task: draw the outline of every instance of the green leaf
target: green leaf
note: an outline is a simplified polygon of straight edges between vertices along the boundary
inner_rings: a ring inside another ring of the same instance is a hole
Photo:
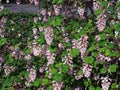
[[[96,87],[96,90],[103,90],[99,87]]]
[[[83,72],[84,71],[80,70],[76,73],[79,75],[83,74]]]
[[[103,48],[99,48],[100,53],[101,52],[104,52],[106,50]]]
[[[60,26],[62,22],[62,18],[58,16],[56,17],[52,17],[49,21],[49,23],[55,27],[58,26]]]
[[[69,65],[67,64],[63,64],[61,68],[61,72],[66,73],[69,71]]]
[[[30,48],[29,48],[25,50],[26,54],[30,54],[31,50]]]
[[[117,52],[113,52],[115,51],[109,53],[112,53],[108,56],[115,57],[120,57],[120,54]]]
[[[58,4],[60,4],[64,1],[62,0],[58,0],[57,3]]]
[[[38,87],[40,85],[41,81],[41,79],[39,78],[33,82],[33,86]]]
[[[91,45],[88,50],[90,52],[94,51],[95,49],[95,45]]]
[[[7,90],[14,90],[14,88],[13,87],[9,87],[9,89]]]
[[[106,38],[106,34],[104,33],[102,34],[100,34],[100,36],[101,40],[105,40]]]
[[[77,57],[75,56],[79,55],[79,50],[76,48],[75,48],[71,50],[70,55],[73,57]]]
[[[120,2],[117,2],[116,5],[120,10]]]
[[[84,30],[80,30],[79,34],[78,32],[79,36],[86,35],[86,31]]]
[[[49,88],[48,86],[46,90],[53,90],[53,86],[49,86]]]
[[[96,61],[94,61],[94,66],[93,64],[94,68],[97,68],[98,62]]]
[[[108,3],[108,1],[103,1],[105,2],[101,2],[101,7],[103,7],[107,5]]]
[[[117,68],[117,65],[116,64],[112,64],[112,66],[111,64],[109,68],[111,73],[116,72]]]
[[[84,83],[84,84],[87,88],[89,85],[89,81],[85,80]]]
[[[94,54],[91,56],[98,57],[99,56],[98,52],[94,51],[96,52],[91,53]]]
[[[95,15],[98,16],[102,11],[102,9],[97,9],[99,10],[95,11]]]
[[[111,54],[111,52],[108,48],[106,51],[105,49],[105,55],[107,55],[107,56]]]
[[[86,58],[85,56],[85,63],[90,64],[92,64],[94,60],[95,59],[91,56],[87,56]]]
[[[7,39],[5,38],[0,38],[0,46],[1,46],[7,42]]]
[[[55,46],[54,48],[50,46],[48,46],[48,50],[50,50],[50,52],[56,52],[57,50],[57,48]]]
[[[61,82],[63,79],[63,74],[59,73],[58,73],[53,76],[53,80],[58,81],[56,82]]]
[[[79,34],[75,34],[74,36],[77,41],[80,37]]]
[[[104,67],[100,69],[100,73],[103,74],[105,74],[107,71],[108,70]]]
[[[114,30],[119,31],[120,30],[119,26],[120,28],[120,23],[116,23],[113,25],[113,29],[116,29]]]
[[[62,65],[62,63],[56,63],[55,66],[56,68],[60,68]]]
[[[90,87],[89,85],[89,90],[95,90],[95,88],[92,84]]]
[[[58,74],[57,73],[57,69],[53,68],[51,68],[51,71],[52,75]]]
[[[43,85],[48,85],[49,81],[48,79],[44,78],[43,81]]]
[[[116,83],[112,83],[111,87],[112,89],[116,89],[117,88],[117,84]]]

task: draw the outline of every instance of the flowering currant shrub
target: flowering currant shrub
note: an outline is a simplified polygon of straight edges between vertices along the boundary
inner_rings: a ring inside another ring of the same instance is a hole
[[[3,12],[3,8],[4,7],[0,6],[1,15],[0,13],[0,89],[3,90],[119,90],[120,88],[120,27],[120,0],[39,0],[41,1],[36,0],[29,0],[34,2],[35,5],[39,5],[40,8],[37,15],[29,15],[21,13],[14,14],[8,13]]]

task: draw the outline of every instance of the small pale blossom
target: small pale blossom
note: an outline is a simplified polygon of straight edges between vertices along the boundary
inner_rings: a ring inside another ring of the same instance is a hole
[[[78,40],[74,40],[72,41],[73,45],[72,43],[72,48],[78,48],[81,54],[81,58],[84,59],[85,55],[86,57],[87,52],[88,40],[87,42],[88,36],[86,35],[84,36],[83,36]]]
[[[53,5],[54,9],[55,15],[59,15],[61,11],[61,5]]]
[[[18,5],[22,3],[21,2],[20,0],[16,0],[16,4]]]
[[[83,75],[88,78],[90,77],[92,70],[93,66],[88,64],[83,64],[83,69],[82,67],[83,73]]]
[[[73,60],[72,62],[73,59],[71,55],[69,53],[68,55],[62,58],[62,62],[63,60],[64,64],[68,64],[69,66],[73,66]]]
[[[100,32],[101,32],[105,29],[107,18],[106,20],[106,15],[102,13],[102,15],[101,13],[98,17],[98,21],[96,23],[97,27],[99,31]]]
[[[111,20],[110,23],[111,26],[115,24],[115,20]]]
[[[100,41],[101,38],[100,35],[96,35],[95,37],[96,41]]]
[[[28,1],[32,4],[34,1],[35,0],[30,0]]]
[[[45,16],[47,13],[46,9],[43,9],[39,12],[43,15],[41,16]]]
[[[94,0],[93,3],[93,7],[94,11],[98,10],[100,6],[100,2],[99,2],[96,0]]]
[[[39,0],[34,0],[34,4],[36,5],[39,5]]]
[[[115,31],[115,33],[114,37],[117,38],[119,32],[117,31]]]
[[[63,82],[57,83],[59,82],[53,81],[52,82],[53,90],[62,90],[63,84]]]
[[[37,45],[33,45],[32,51],[34,56],[39,56],[41,53],[41,48]]]
[[[38,21],[38,17],[34,17],[34,23],[37,23]]]
[[[15,58],[21,58],[23,54],[23,52],[17,49],[14,49],[11,53],[12,57]]]
[[[111,84],[111,79],[108,77],[101,77],[101,81],[102,79],[101,84],[103,90],[109,90],[109,88]]]
[[[29,78],[26,78],[26,80],[25,84],[28,88],[30,86],[30,82],[31,82]]]
[[[59,43],[58,46],[59,48],[63,48],[63,44],[61,43]]]
[[[45,67],[40,67],[39,70],[40,73],[43,73],[45,69]]]
[[[117,16],[119,21],[120,19],[120,11],[118,11],[118,15]]]
[[[7,3],[11,2],[9,1],[11,0],[6,0]]]
[[[47,65],[48,66],[51,64],[53,64],[55,59],[55,53],[51,53],[48,49],[46,52],[47,60],[48,60]]]
[[[4,71],[5,77],[12,72],[16,71],[15,70],[15,67],[6,65],[5,63],[3,67],[4,69]]]
[[[2,11],[4,8],[5,7],[1,5],[0,7],[0,11]]]
[[[78,80],[80,80],[83,76],[83,74],[77,75],[75,72],[74,76],[75,74],[75,79]]]
[[[35,36],[37,32],[37,28],[33,28],[33,33]]]
[[[111,58],[106,56],[102,54],[98,54],[100,55],[96,58],[97,62],[99,62],[99,63],[107,61],[111,61]]]
[[[39,38],[38,37],[36,34],[34,37],[35,40]]]
[[[44,23],[45,22],[49,21],[48,20],[48,19],[45,15],[43,18]]]
[[[45,90],[44,87],[41,87],[36,90]]]
[[[51,13],[53,12],[49,11],[47,13],[49,17],[53,14]]]
[[[53,77],[52,76],[51,70],[48,66],[46,69],[47,69],[48,77],[49,79]]]
[[[36,78],[36,69],[35,71],[32,67],[29,72],[30,72],[29,77],[30,81],[34,82]]]
[[[39,30],[40,32],[44,30],[45,29],[41,26],[39,26]]]
[[[80,8],[79,6],[78,11],[80,19],[83,19],[84,17],[84,10],[85,12],[84,8]]]
[[[47,44],[50,45],[52,44],[53,38],[53,28],[50,26],[44,29],[44,31],[45,39]]]
[[[29,54],[28,54],[24,57],[26,60],[30,60],[31,59],[31,55]]]

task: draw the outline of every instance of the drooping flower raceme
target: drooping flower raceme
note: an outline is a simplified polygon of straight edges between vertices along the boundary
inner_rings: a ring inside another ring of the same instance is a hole
[[[82,67],[83,73],[83,75],[88,78],[90,77],[92,70],[93,66],[88,64],[83,64],[83,69]]]
[[[39,0],[34,0],[34,4],[36,5],[39,5]]]
[[[29,77],[26,78],[26,80],[25,84],[28,88],[30,86],[30,82],[34,82],[36,78],[36,69],[35,71],[32,67],[31,69],[27,69],[27,70],[29,73]]]
[[[83,19],[84,17],[84,8],[80,8],[79,6],[78,11],[80,19]]]
[[[61,6],[62,5],[53,5],[54,9],[55,15],[59,15],[61,11],[60,12]]]
[[[5,64],[4,67],[3,65],[5,77],[12,72],[16,71],[15,70],[15,67],[11,66],[9,66]]]
[[[51,53],[48,49],[46,52],[47,60],[48,60],[47,65],[48,66],[51,64],[53,64],[55,59],[55,53]]]
[[[53,90],[62,90],[63,84],[63,82],[57,83],[59,82],[54,81],[52,82]]]
[[[0,10],[1,12],[4,8],[4,6],[2,5],[0,5]]]
[[[96,61],[100,63],[103,62],[107,61],[111,61],[111,58],[106,56],[102,54],[98,54],[100,55],[97,57],[96,56]]]
[[[44,31],[45,39],[47,44],[50,45],[52,44],[53,38],[53,28],[50,26],[44,29]]]
[[[111,84],[111,79],[108,77],[101,77],[101,81],[102,79],[101,84],[103,90],[109,90],[109,88]]]
[[[62,62],[63,60],[64,64],[68,64],[70,66],[74,66],[72,65],[73,63],[72,59],[73,61],[73,59],[71,55],[69,53],[68,55],[62,58]]]
[[[100,2],[96,1],[98,0],[93,0],[93,7],[94,11],[98,10],[100,6]]]
[[[117,16],[118,20],[120,20],[120,11],[118,11],[118,15]]]
[[[72,49],[73,48],[78,48],[81,54],[81,58],[84,59],[84,58],[87,54],[87,49],[88,43],[87,38],[88,40],[88,36],[84,35],[86,36],[82,36],[79,40],[74,40],[72,41],[73,45]]]
[[[32,52],[34,56],[39,56],[41,52],[41,48],[37,45],[33,45]]]
[[[101,32],[105,29],[107,18],[106,20],[106,15],[102,13],[102,15],[101,13],[98,17],[98,19],[96,23],[97,27],[99,31],[100,32]]]
[[[31,82],[32,80],[32,82],[35,81],[36,77],[36,69],[35,71],[32,67],[30,70],[29,78]]]

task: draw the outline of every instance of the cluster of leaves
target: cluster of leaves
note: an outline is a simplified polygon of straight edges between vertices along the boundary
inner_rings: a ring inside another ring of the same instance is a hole
[[[52,81],[55,81],[59,83],[62,82],[64,83],[62,90],[73,90],[78,87],[83,90],[87,89],[90,90],[102,90],[101,83],[101,77],[105,77],[107,76],[111,79],[111,83],[110,90],[115,90],[120,89],[120,65],[119,67],[120,61],[120,28],[119,30],[120,24],[120,20],[117,19],[117,11],[115,11],[115,7],[105,7],[111,1],[105,1],[97,0],[100,1],[101,8],[94,12],[94,16],[90,17],[86,15],[84,19],[78,19],[71,17],[68,18],[63,15],[56,15],[58,16],[52,15],[54,16],[49,17],[47,22],[40,20],[36,23],[35,24],[33,18],[37,16],[35,15],[28,15],[19,13],[15,14],[5,14],[1,15],[1,18],[6,16],[7,20],[5,27],[4,36],[5,37],[0,38],[0,57],[3,57],[5,61],[3,64],[11,65],[16,67],[16,68],[15,72],[10,73],[7,77],[4,77],[4,68],[1,69],[0,78],[0,86],[1,90],[9,89],[12,90],[15,88],[23,88],[27,90],[37,90],[37,88],[42,87],[46,90],[53,90]],[[45,28],[49,26],[52,26],[54,35],[53,40],[51,45],[47,45],[47,44],[44,37],[44,31],[39,32],[37,33],[38,39],[37,37],[36,41],[39,45],[40,46],[45,45],[49,51],[56,54],[56,55],[54,63],[48,67],[51,70],[52,78],[48,78],[49,76],[48,70],[44,71],[43,73],[39,72],[39,68],[45,65],[48,60],[46,59],[48,58],[43,59],[41,54],[39,57],[37,57],[33,55],[31,53],[31,49],[27,47],[32,44],[34,39],[33,37],[33,33],[32,29],[35,28],[43,27]],[[11,52],[10,46],[14,46],[13,47],[18,49],[26,54],[31,54],[31,59],[30,61],[32,66],[34,66],[37,74],[35,81],[31,83],[30,87],[26,87],[25,85],[26,79],[29,75],[29,74],[26,69],[27,61],[23,58],[25,57],[17,58],[12,57]],[[89,78],[83,77],[81,79],[77,80],[76,81],[74,73],[70,74],[68,74],[70,67],[67,63],[63,65],[62,58],[68,55],[69,52],[72,57],[73,59],[73,70],[78,72],[77,75],[83,74],[82,70],[81,68],[83,63],[88,64],[93,66],[92,70],[91,75]],[[84,61],[81,59],[81,55],[80,51],[76,48],[72,48],[72,41],[73,39],[78,40],[84,35],[88,35],[88,40],[87,55],[85,56]],[[100,32],[99,31],[96,27],[97,17],[102,12],[104,8],[105,8],[105,12],[107,15],[107,20],[106,25],[104,31]],[[55,4],[67,4],[72,6],[74,4],[72,0],[66,1],[68,0],[51,0],[53,1],[41,0],[40,3],[41,7],[47,8],[50,7]],[[98,60],[97,62],[97,56],[98,58],[100,53],[101,54],[105,56],[110,58],[111,60],[107,61],[107,60],[99,62]],[[65,28],[65,32],[68,33],[67,37],[69,38],[69,42],[66,42],[62,34],[63,34],[62,29],[63,25]],[[86,4],[86,2],[82,2],[82,0],[76,0],[78,5],[81,5],[81,7],[84,7],[83,3]],[[64,44],[62,48],[58,48],[58,46],[59,42],[60,43]],[[120,3],[116,1],[116,8],[117,6],[120,10]],[[111,20],[113,20],[116,22],[114,24],[110,24]],[[96,40],[96,35],[99,36],[100,40]],[[115,31],[117,30],[118,34],[115,38]],[[94,77],[99,76],[98,80],[96,81]],[[90,7],[85,5],[86,7],[90,8],[91,6]],[[113,14],[109,14],[110,11]],[[68,51],[68,49],[71,49],[71,51]]]

